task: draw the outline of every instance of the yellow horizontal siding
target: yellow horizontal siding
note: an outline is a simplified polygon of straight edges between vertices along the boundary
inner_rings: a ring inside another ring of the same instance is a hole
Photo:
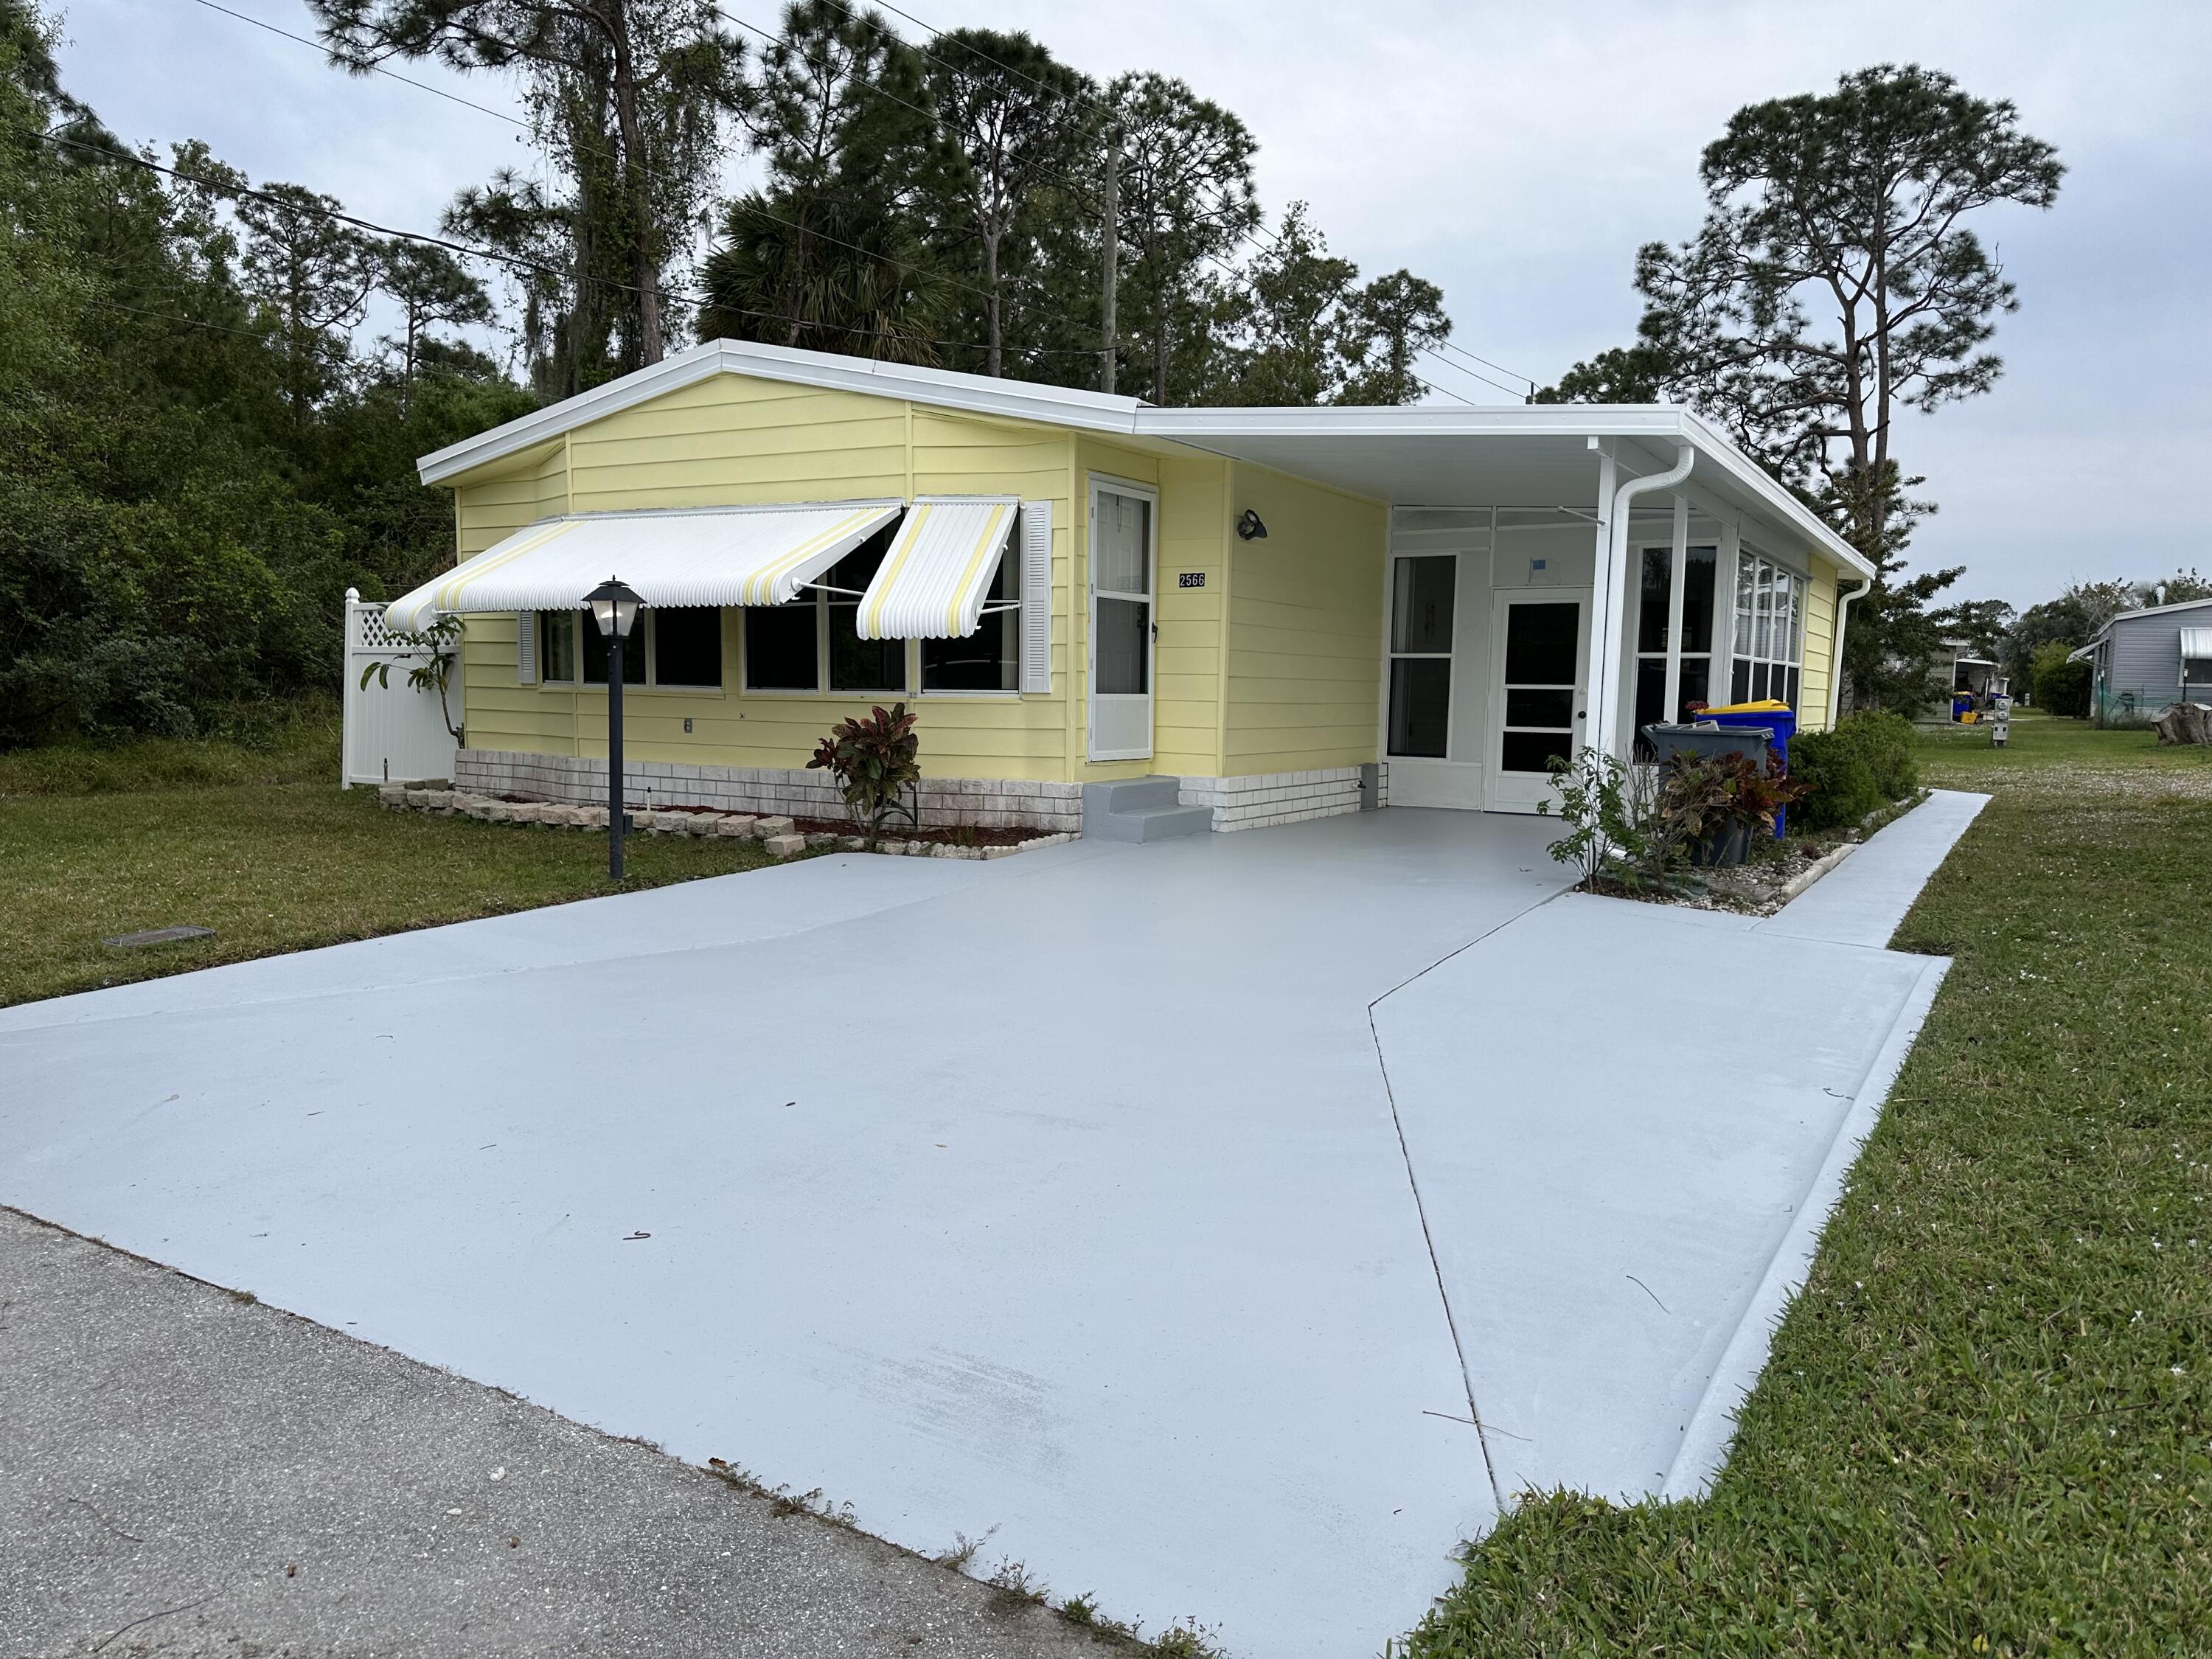
[[[916,709],[926,775],[1065,780],[1070,775],[1072,699],[1080,696],[1079,638],[1067,606],[1076,580],[1079,525],[1073,437],[1055,428],[915,409],[902,401],[720,376],[580,427],[524,466],[465,483],[457,489],[457,534],[465,556],[551,514],[922,494],[1003,493],[1053,503],[1054,692],[1048,696],[903,695]],[[833,724],[902,695],[743,693],[742,611],[725,611],[723,691],[629,690],[625,698],[626,752],[641,759],[719,766],[800,768]],[[463,656],[469,738],[475,746],[596,756],[605,754],[605,690],[517,685],[515,629],[511,615],[471,617]]]
[[[1230,572],[1223,774],[1243,775],[1364,763],[1376,758],[1384,573],[1389,531],[1386,508],[1252,465],[1233,468],[1231,509],[1256,511],[1269,529],[1267,540],[1234,543]]]
[[[1835,567],[1816,560],[1810,565],[1811,577],[1806,593],[1806,611],[1800,682],[1799,730],[1819,730],[1826,727],[1830,689],[1832,680],[1835,641],[1834,633],[1838,576]]]
[[[1228,572],[1226,544],[1229,463],[1215,457],[1164,457],[1158,472],[1162,495],[1159,531],[1157,615],[1160,629],[1155,661],[1155,771],[1208,777],[1221,774],[1220,701],[1225,610],[1222,598]],[[1178,580],[1187,572],[1203,575],[1205,586],[1185,589]]]

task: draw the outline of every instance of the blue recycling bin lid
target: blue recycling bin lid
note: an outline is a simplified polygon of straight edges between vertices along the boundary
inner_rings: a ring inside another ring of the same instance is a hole
[[[1795,735],[1796,718],[1794,711],[1786,704],[1773,699],[1707,708],[1694,712],[1695,720],[1709,720],[1723,726],[1741,727],[1762,726],[1771,729],[1771,745],[1786,755],[1789,741]]]

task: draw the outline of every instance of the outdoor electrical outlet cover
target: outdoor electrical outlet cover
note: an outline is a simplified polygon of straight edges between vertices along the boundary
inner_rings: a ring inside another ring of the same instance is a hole
[[[103,938],[102,944],[122,948],[136,948],[159,944],[211,937],[215,936],[215,929],[194,925],[176,925],[149,930]]]

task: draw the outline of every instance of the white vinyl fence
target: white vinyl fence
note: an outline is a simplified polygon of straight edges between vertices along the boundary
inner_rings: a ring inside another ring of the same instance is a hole
[[[416,689],[408,683],[408,671],[428,659],[428,651],[398,647],[384,626],[384,605],[361,601],[356,589],[346,593],[342,780],[345,787],[387,781],[452,778],[457,745],[447,727],[436,691]],[[380,661],[391,663],[387,685],[373,676],[365,689],[361,683],[365,668]],[[458,700],[458,683],[450,692]]]

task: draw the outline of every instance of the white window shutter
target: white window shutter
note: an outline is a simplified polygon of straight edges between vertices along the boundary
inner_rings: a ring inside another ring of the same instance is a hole
[[[515,614],[517,641],[517,684],[523,685],[535,685],[539,680],[538,658],[538,630],[537,612],[520,611]]]
[[[1019,667],[1020,690],[1025,693],[1049,693],[1051,690],[1052,612],[1052,541],[1051,502],[1047,500],[1023,502],[1020,511],[1020,612]]]

